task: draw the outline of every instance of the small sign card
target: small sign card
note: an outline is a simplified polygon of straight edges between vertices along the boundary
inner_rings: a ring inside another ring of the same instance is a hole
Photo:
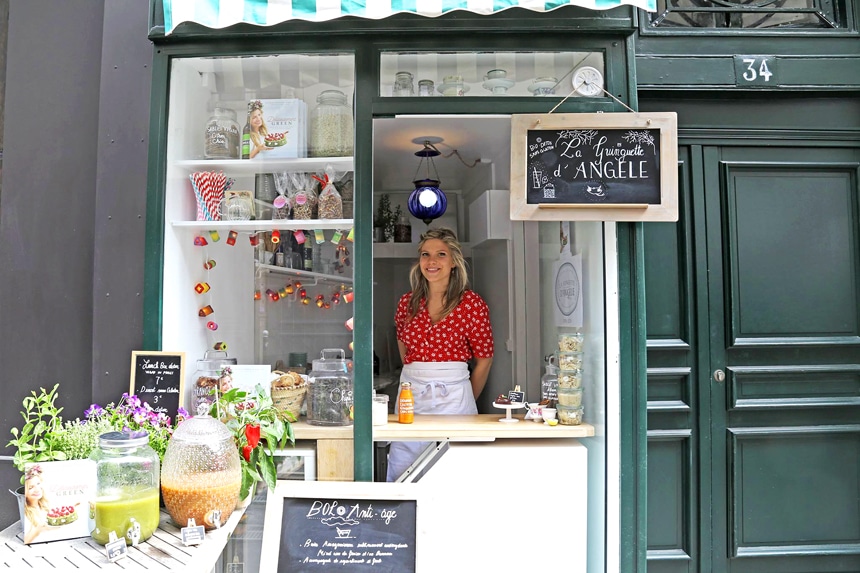
[[[183,544],[187,546],[190,545],[195,545],[200,543],[204,540],[205,534],[205,530],[204,526],[197,526],[196,522],[193,518],[189,518],[187,526],[180,529],[181,537]]]
[[[184,352],[138,351],[132,351],[131,367],[130,394],[137,395],[141,401],[146,402],[157,412],[163,412],[173,419],[176,415],[179,407],[183,405],[184,385]]]
[[[514,390],[509,391],[507,396],[510,401],[515,404],[519,403],[523,403],[525,395],[523,391],[520,390],[520,386],[518,384]]]
[[[109,535],[109,541],[105,546],[105,553],[109,561],[113,563],[124,557],[126,557],[128,553],[125,538],[118,538],[115,532],[111,531]]]

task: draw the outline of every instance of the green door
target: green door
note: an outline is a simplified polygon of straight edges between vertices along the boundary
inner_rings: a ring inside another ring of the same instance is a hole
[[[860,212],[858,188],[860,153],[855,149],[770,146],[689,147],[680,155],[685,204],[678,225],[646,226],[646,287],[649,341],[649,571],[755,572],[860,572]],[[672,274],[676,274],[675,298],[665,296]],[[666,318],[675,314],[676,339]]]

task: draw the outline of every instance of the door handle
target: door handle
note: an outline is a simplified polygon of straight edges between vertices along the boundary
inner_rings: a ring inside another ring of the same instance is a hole
[[[715,382],[721,383],[725,381],[725,373],[722,369],[718,369],[713,372],[713,378]]]

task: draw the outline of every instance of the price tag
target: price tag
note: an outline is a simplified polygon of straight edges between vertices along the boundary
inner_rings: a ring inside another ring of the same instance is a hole
[[[110,562],[115,562],[122,558],[127,556],[127,548],[125,539],[123,538],[118,539],[115,532],[111,531],[109,534],[109,540],[105,547],[105,551],[107,558]]]
[[[316,243],[317,244],[321,244],[325,242],[325,238],[323,230],[319,229],[316,229],[313,231]]]
[[[336,230],[333,235],[331,241],[332,244],[338,245],[340,242],[342,238],[342,231],[340,230]]]
[[[181,539],[184,545],[195,545],[201,543],[205,536],[205,530],[204,526],[197,526],[196,522],[193,518],[189,518],[187,526],[180,529],[181,535]]]
[[[351,242],[354,242],[354,228],[351,228],[347,236],[347,240]]]

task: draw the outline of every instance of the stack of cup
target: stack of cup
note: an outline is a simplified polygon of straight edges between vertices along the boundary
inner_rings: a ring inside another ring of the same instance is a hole
[[[578,425],[582,423],[583,415],[582,397],[583,393],[583,334],[579,331],[569,333],[561,333],[558,338],[559,348],[557,356],[557,363],[559,368],[558,381],[558,397],[557,414],[560,425]]]

